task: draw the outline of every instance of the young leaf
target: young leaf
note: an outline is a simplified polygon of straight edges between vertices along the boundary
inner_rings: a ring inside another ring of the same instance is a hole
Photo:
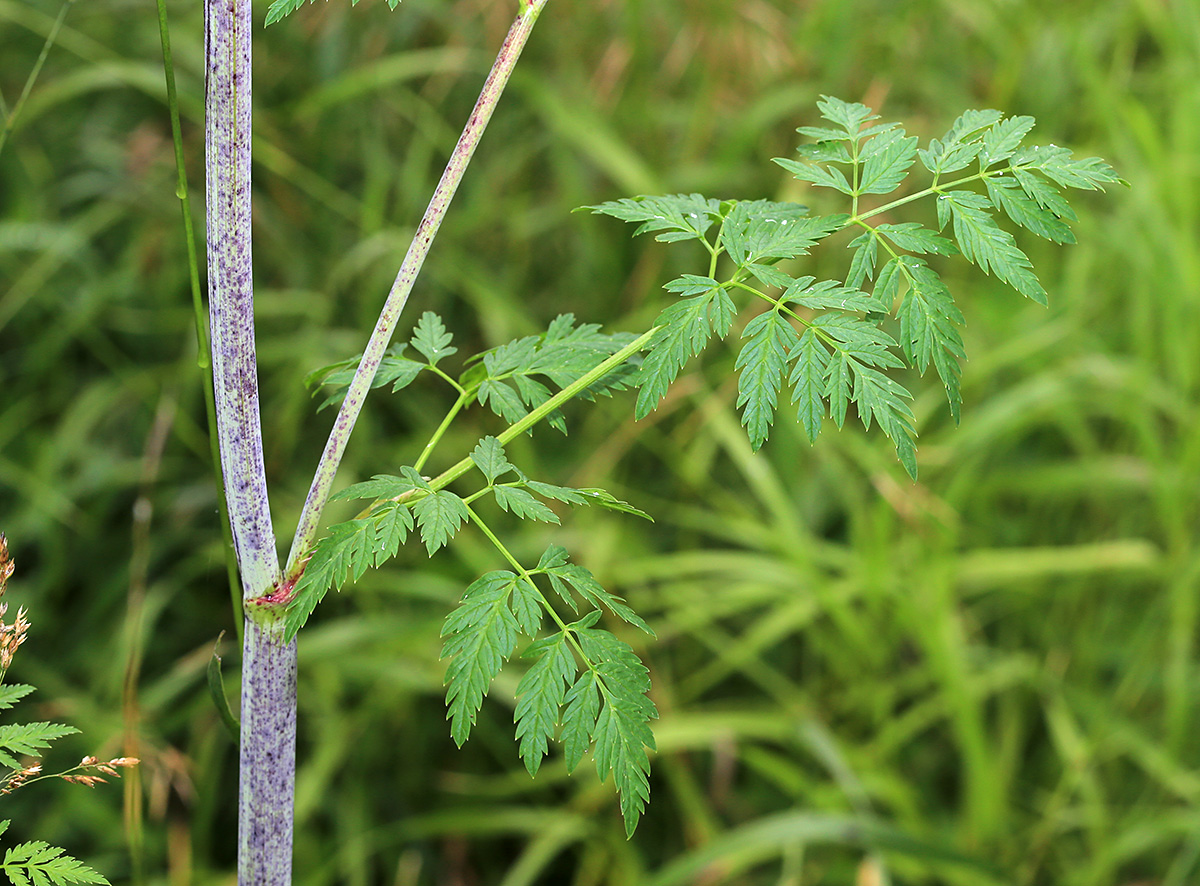
[[[418,320],[411,342],[412,346],[426,358],[431,366],[436,365],[439,360],[457,352],[457,348],[450,345],[453,336],[447,331],[441,318],[431,311],[425,311]]]
[[[1022,294],[1043,305],[1048,304],[1047,295],[1033,271],[1029,259],[1016,245],[1013,236],[998,226],[987,210],[991,205],[985,197],[968,191],[952,191],[939,196],[939,206],[948,206],[952,214],[954,235],[962,254],[986,273],[992,273]]]
[[[525,657],[541,656],[520,680],[516,690],[517,701],[514,716],[521,757],[531,775],[536,775],[542,758],[548,751],[548,741],[554,737],[566,691],[574,682],[577,671],[575,659],[568,647],[566,633],[560,632],[533,643],[525,653]]]
[[[879,134],[865,143],[861,157],[865,159],[859,178],[856,194],[888,194],[897,188],[903,181],[916,158],[917,137],[906,137],[903,129],[895,128]]]
[[[557,545],[551,545],[544,554],[538,569],[548,575],[556,592],[564,599],[569,601],[569,596],[564,583],[572,588],[584,599],[597,608],[606,607],[621,619],[653,636],[655,632],[625,602],[622,597],[610,593],[598,582],[590,571],[583,567],[566,561],[566,552]],[[544,567],[541,563],[554,563]]]
[[[722,287],[703,295],[687,298],[668,306],[657,318],[656,325],[662,327],[652,340],[635,380],[640,389],[634,417],[640,420],[657,406],[687,359],[701,352],[714,332],[723,338],[727,333],[736,310],[727,292]]]
[[[788,355],[788,360],[795,361],[789,377],[789,382],[793,387],[792,402],[798,404],[798,416],[804,426],[810,443],[818,436],[825,411],[824,398],[826,391],[826,379],[829,366],[829,353],[818,339],[814,330],[810,328],[804,333]]]
[[[461,498],[453,493],[443,489],[418,500],[413,506],[413,511],[420,529],[422,539],[430,556],[438,549],[446,544],[457,532],[462,522],[468,519],[469,515],[465,504]]]
[[[769,310],[752,319],[746,326],[742,337],[748,340],[737,357],[734,370],[740,370],[737,406],[743,408],[742,423],[746,428],[752,448],[757,451],[769,436],[788,352],[800,337],[792,326],[777,310]]]
[[[568,773],[572,773],[578,766],[591,743],[600,706],[600,698],[595,671],[588,669],[583,672],[568,691],[564,699],[565,705],[562,716],[562,738]]]
[[[493,490],[497,503],[504,511],[510,511],[516,516],[522,519],[531,519],[542,522],[559,524],[560,520],[554,512],[544,504],[535,499],[531,493],[523,489],[508,485],[498,485]]]
[[[631,837],[649,796],[648,772],[650,768],[646,748],[656,749],[649,721],[657,717],[657,710],[646,694],[650,687],[648,671],[630,647],[606,631],[592,628],[576,628],[576,634],[589,661],[593,664],[603,702],[593,730],[595,765],[602,781],[611,772],[619,794],[627,835]]]
[[[450,658],[446,674],[448,717],[451,722],[451,735],[459,747],[466,741],[491,682],[515,648],[519,623],[508,606],[510,596],[519,579],[514,573],[507,571],[492,571],[475,580],[467,589],[460,604],[446,619],[441,634],[445,639],[440,658]]]
[[[502,446],[496,438],[490,435],[481,439],[470,455],[471,460],[487,479],[489,485],[493,485],[498,477],[514,470],[514,466],[507,460]]]
[[[936,273],[920,258],[908,257],[903,261],[911,283],[898,312],[901,331],[901,345],[907,359],[923,374],[932,360],[945,386],[952,416],[957,425],[960,417],[961,398],[959,381],[961,374],[960,360],[965,359],[964,345],[958,330],[965,322],[946,287]]]
[[[98,872],[72,857],[64,854],[62,849],[39,841],[21,843],[6,850],[3,862],[0,866],[11,882],[17,886],[64,886],[71,884],[109,884],[108,880]]]
[[[634,231],[634,236],[649,232],[662,231],[654,238],[661,242],[668,242],[692,239],[703,240],[705,233],[716,219],[720,217],[720,203],[716,199],[706,198],[698,194],[685,195],[643,196],[618,200],[580,208],[590,210],[595,214],[604,214],[629,222],[641,222],[640,226]]]

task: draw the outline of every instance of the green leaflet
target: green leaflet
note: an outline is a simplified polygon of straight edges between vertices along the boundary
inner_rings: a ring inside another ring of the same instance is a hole
[[[551,545],[543,554],[536,571],[547,575],[555,592],[575,610],[577,606],[571,598],[568,587],[596,608],[606,608],[619,618],[653,636],[653,632],[646,622],[631,609],[622,598],[607,591],[586,568],[568,562],[566,550],[557,545]]]
[[[1024,295],[1043,305],[1048,304],[1048,297],[1033,271],[1031,263],[1026,255],[1018,248],[1012,235],[998,226],[988,211],[992,204],[984,196],[967,191],[956,190],[939,195],[939,227],[944,227],[947,215],[953,219],[953,231],[959,248],[964,256],[986,273],[992,273]]]
[[[593,730],[595,764],[600,778],[605,779],[611,773],[619,794],[628,837],[632,835],[649,796],[648,774],[650,767],[645,748],[656,749],[649,722],[657,717],[657,710],[646,694],[650,688],[649,673],[629,646],[605,630],[579,626],[575,631],[585,654],[594,665],[597,686],[602,702]],[[590,715],[590,707],[584,714]]]
[[[510,606],[510,599],[522,580],[511,571],[492,571],[475,580],[467,589],[460,604],[446,619],[441,633],[445,640],[440,657],[450,659],[446,674],[448,718],[451,722],[451,736],[460,747],[466,741],[491,682],[515,648],[519,626],[517,618]]]
[[[19,769],[23,765],[16,756],[41,756],[40,752],[49,747],[50,743],[60,738],[79,733],[77,729],[59,724],[46,722],[37,722],[22,724],[11,724],[0,726],[0,764],[13,769]]]
[[[569,650],[566,632],[560,632],[533,644],[524,652],[524,657],[537,657],[535,664],[523,675],[516,690],[517,700],[514,716],[520,755],[531,775],[536,775],[542,759],[548,752],[549,742],[556,734],[567,689],[574,683],[577,670],[574,654]]]
[[[720,201],[694,194],[688,195],[643,196],[618,200],[580,208],[626,221],[640,224],[633,236],[653,232],[659,232],[655,239],[661,242],[674,242],[693,239],[703,240],[706,232],[719,217]]]
[[[40,841],[21,843],[6,850],[0,868],[14,886],[65,886],[75,884],[109,884],[108,880],[98,872],[74,858],[66,855],[62,849]],[[0,835],[6,831],[10,822],[6,820],[0,823]]]
[[[724,288],[714,288],[701,295],[685,298],[667,307],[657,318],[656,323],[661,329],[651,343],[635,381],[639,390],[634,416],[639,420],[655,409],[687,360],[702,351],[713,333],[723,338],[727,334],[737,308]]]
[[[469,361],[475,364],[463,374],[460,382],[469,390],[477,387],[479,401],[508,422],[514,422],[551,398],[551,389],[534,377],[541,376],[560,389],[567,387],[635,338],[629,333],[603,334],[597,324],[575,324],[574,314],[556,316],[544,334],[521,338],[485,352]],[[590,385],[579,394],[581,399],[590,400],[625,389],[635,371],[634,365],[626,364],[614,370]],[[567,429],[562,412],[556,411],[546,418],[549,425],[565,434]]]
[[[742,333],[747,342],[739,354],[734,369],[740,371],[737,406],[743,408],[742,423],[746,428],[753,449],[757,450],[767,439],[774,416],[779,390],[785,371],[788,352],[800,339],[793,326],[774,309],[753,318]]]

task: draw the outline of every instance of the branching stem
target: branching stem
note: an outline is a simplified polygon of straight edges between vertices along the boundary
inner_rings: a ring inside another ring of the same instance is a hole
[[[417,229],[338,414],[317,468],[301,514],[287,563],[287,573],[292,578],[300,571],[306,554],[314,541],[320,515],[331,493],[333,480],[359,413],[422,265],[458,186],[546,0],[522,0],[519,13],[509,31],[424,215]]]

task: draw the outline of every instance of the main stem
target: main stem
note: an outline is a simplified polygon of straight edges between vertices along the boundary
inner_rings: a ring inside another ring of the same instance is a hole
[[[238,878],[239,886],[290,886],[291,872],[295,762],[296,644],[285,642],[277,607],[259,602],[274,590],[280,577],[263,461],[254,335],[251,233],[251,58],[252,21],[250,0],[206,0],[206,209],[212,368],[221,468],[245,609],[240,762]]]

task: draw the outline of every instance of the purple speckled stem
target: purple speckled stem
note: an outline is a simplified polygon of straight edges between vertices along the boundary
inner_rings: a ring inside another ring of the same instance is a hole
[[[238,886],[290,886],[293,837],[297,669],[297,640],[285,644],[282,621],[256,622],[251,612],[247,612],[242,667],[238,877]],[[263,604],[249,603],[248,610]]]
[[[245,605],[241,716],[238,883],[242,886],[287,886],[291,883],[296,709],[296,643],[285,643],[277,606],[260,602],[274,591],[280,576],[263,461],[254,336],[251,237],[251,0],[206,0],[206,209],[212,368],[222,474]]]
[[[250,184],[251,170],[251,0],[208,0],[206,8],[206,206],[208,274],[212,363],[220,455],[236,556],[241,573],[245,600],[269,593],[280,574],[270,515],[262,449],[255,350],[252,275]]]
[[[336,419],[315,474],[301,514],[286,567],[288,580],[294,580],[302,570],[306,555],[314,541],[321,512],[329,497],[333,480],[356,420],[422,265],[453,196],[503,90],[539,15],[547,0],[521,0],[519,14],[510,29],[411,243]]]

